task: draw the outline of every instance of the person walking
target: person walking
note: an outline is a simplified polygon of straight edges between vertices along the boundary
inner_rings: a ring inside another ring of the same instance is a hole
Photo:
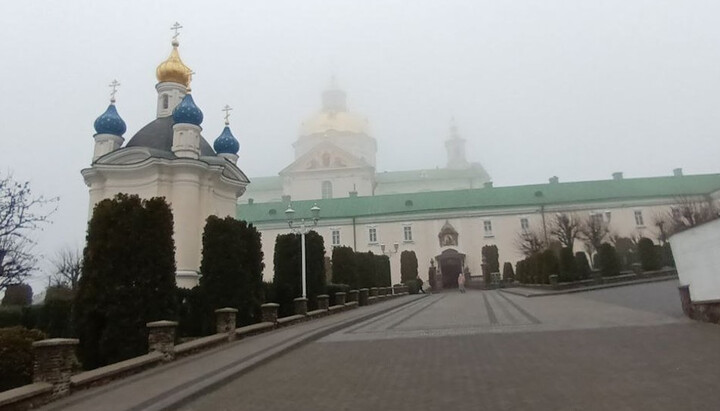
[[[416,278],[416,281],[418,285],[418,288],[419,292],[425,294],[425,292],[423,289],[423,281],[420,277],[419,274]]]
[[[458,276],[458,287],[461,293],[465,293],[465,277],[463,273],[461,271]]]

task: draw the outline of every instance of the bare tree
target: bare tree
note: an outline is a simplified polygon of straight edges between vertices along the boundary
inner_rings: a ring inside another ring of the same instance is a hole
[[[575,214],[556,213],[550,223],[550,233],[561,243],[563,247],[569,248],[571,250],[573,249],[574,243],[580,234],[581,224],[580,220]]]
[[[587,217],[581,224],[579,238],[583,240],[586,248],[591,257],[597,252],[604,241],[609,234],[609,229],[608,225],[604,220],[602,214],[594,214]]]
[[[82,256],[79,250],[67,247],[60,250],[52,260],[54,271],[51,281],[53,285],[66,287],[75,290],[77,286],[82,270]]]
[[[30,235],[44,224],[49,222],[49,217],[55,210],[56,198],[47,199],[41,196],[34,197],[27,182],[20,183],[13,180],[12,175],[8,174],[4,176],[0,175],[0,290],[4,289],[8,284],[19,283],[36,269],[37,259],[32,250],[35,244]],[[54,206],[49,211],[45,208],[49,205]]]
[[[659,241],[664,244],[669,236],[704,223],[711,221],[720,217],[718,208],[714,205],[712,199],[708,198],[686,197],[677,197],[676,204],[667,211],[656,216],[653,223],[659,230]]]
[[[546,247],[543,237],[537,230],[527,229],[528,230],[523,230],[516,235],[515,244],[516,249],[526,256],[530,256],[538,252],[543,251]]]

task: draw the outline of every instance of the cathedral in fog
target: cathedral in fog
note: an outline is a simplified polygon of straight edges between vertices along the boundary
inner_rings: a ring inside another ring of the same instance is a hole
[[[265,177],[253,177],[246,194],[240,202],[256,202],[279,201],[284,198],[294,200],[325,199],[359,196],[480,188],[490,182],[490,177],[480,164],[468,162],[465,150],[465,140],[459,135],[456,125],[451,125],[445,144],[447,155],[447,166],[443,168],[424,169],[378,173],[376,167],[377,140],[371,135],[369,123],[365,118],[348,110],[346,93],[333,80],[329,88],[322,93],[322,104],[320,110],[308,118],[300,125],[299,136],[293,144],[296,159],[275,176]]]

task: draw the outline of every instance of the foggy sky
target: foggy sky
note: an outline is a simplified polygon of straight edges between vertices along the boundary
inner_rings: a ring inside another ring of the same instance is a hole
[[[211,144],[223,128],[221,107],[232,105],[231,127],[241,146],[239,166],[249,177],[274,175],[293,160],[292,147],[301,121],[320,108],[320,94],[334,74],[347,94],[350,110],[367,117],[378,144],[377,171],[445,166],[444,144],[451,117],[455,116],[461,135],[467,139],[468,160],[482,162],[498,186],[546,182],[549,176],[558,175],[561,182],[610,178],[612,172],[623,171],[626,177],[669,175],[674,167],[683,167],[686,174],[720,172],[720,1],[650,1],[557,1],[271,1],[210,2],[170,1],[4,1],[0,6],[0,132],[0,167],[20,180],[30,180],[35,193],[61,197],[53,224],[38,234],[38,250],[47,256],[64,246],[83,247],[89,197],[79,170],[90,165],[93,148],[93,121],[108,105],[110,82],[116,78],[121,82],[116,107],[128,126],[126,140],[156,116],[155,67],[170,54],[171,25],[178,20],[184,27],[179,38],[182,60],[196,72],[192,85],[195,101],[204,112],[203,135]]]

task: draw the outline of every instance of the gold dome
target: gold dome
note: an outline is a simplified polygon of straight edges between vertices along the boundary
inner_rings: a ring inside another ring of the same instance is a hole
[[[300,136],[306,136],[316,134],[323,134],[329,131],[354,133],[355,134],[364,134],[369,136],[369,128],[368,121],[364,118],[345,111],[340,111],[336,112],[330,111],[322,111],[317,113],[302,123],[300,130]]]
[[[190,78],[192,70],[183,63],[179,55],[178,48],[179,43],[175,40],[172,41],[173,49],[171,52],[169,57],[156,68],[156,77],[159,82],[173,82],[189,86]]]

